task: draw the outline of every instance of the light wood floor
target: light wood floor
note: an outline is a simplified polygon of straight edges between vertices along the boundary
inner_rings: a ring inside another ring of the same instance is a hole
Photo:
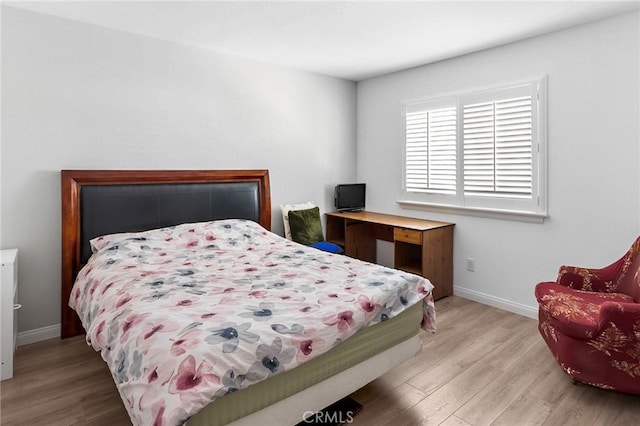
[[[424,347],[420,354],[352,395],[364,408],[354,419],[353,425],[539,425],[640,425],[640,397],[609,392],[584,385],[573,385],[556,363],[537,332],[536,321],[454,296],[437,301],[438,331],[436,335],[422,334]],[[6,425],[125,425],[130,423],[104,362],[80,337],[62,341],[56,339],[18,348],[15,360],[14,378],[0,383],[0,424]]]

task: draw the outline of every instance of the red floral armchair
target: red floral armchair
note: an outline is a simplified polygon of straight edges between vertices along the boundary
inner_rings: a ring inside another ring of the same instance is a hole
[[[539,306],[539,330],[546,343],[565,372],[576,381],[621,392],[640,394],[640,237],[623,257],[609,266],[599,269],[565,266],[560,267],[557,282],[543,282],[536,286],[535,293]]]

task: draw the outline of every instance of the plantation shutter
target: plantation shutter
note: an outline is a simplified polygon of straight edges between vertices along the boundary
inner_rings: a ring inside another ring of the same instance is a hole
[[[532,131],[533,115],[533,97],[528,87],[519,87],[483,95],[493,99],[478,101],[464,102],[463,115],[464,191],[465,195],[498,196],[517,198],[531,198],[533,190],[533,135]]]
[[[405,191],[410,192],[427,192],[445,194],[456,194],[456,165],[457,115],[455,106],[443,108],[430,108],[429,104],[407,104],[405,116]]]
[[[531,214],[538,218],[547,213],[547,180],[546,103],[547,91],[546,76],[537,80],[499,88],[464,93],[404,104],[404,151],[403,200],[399,200],[400,204],[419,205],[442,209],[453,208],[490,214],[496,213],[519,216]]]

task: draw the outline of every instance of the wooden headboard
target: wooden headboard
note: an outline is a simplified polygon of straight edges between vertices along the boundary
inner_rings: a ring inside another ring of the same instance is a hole
[[[271,206],[268,170],[83,170],[61,170],[62,224],[61,338],[66,338],[84,333],[82,325],[76,314],[68,305],[71,290],[78,272],[90,256],[89,240],[101,235],[122,232],[134,232],[192,222],[234,218],[254,220],[267,229],[271,228]]]

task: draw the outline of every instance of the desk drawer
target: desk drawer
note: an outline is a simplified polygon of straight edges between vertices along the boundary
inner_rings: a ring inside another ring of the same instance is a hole
[[[417,244],[422,244],[422,232],[420,231],[402,228],[394,228],[394,241],[402,241]]]

